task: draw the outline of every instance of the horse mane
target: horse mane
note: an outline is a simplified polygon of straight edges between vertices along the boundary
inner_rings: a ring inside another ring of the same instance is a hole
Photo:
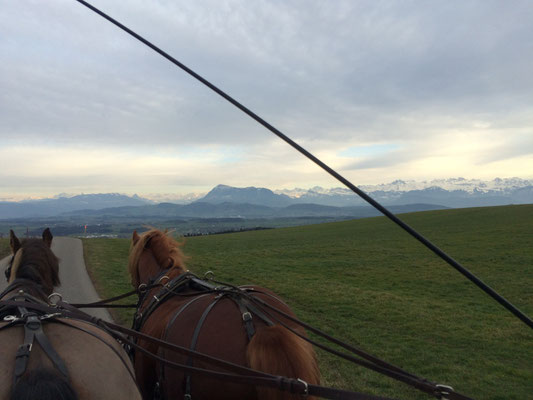
[[[156,229],[151,229],[141,235],[137,242],[132,241],[128,263],[128,270],[132,280],[132,285],[137,286],[139,282],[139,273],[138,271],[140,258],[144,250],[150,248],[161,270],[169,267],[171,271],[177,271],[180,273],[186,272],[185,257],[181,250],[183,243],[179,242],[173,238],[167,230],[163,231]]]
[[[51,293],[54,286],[60,285],[59,272],[59,260],[44,241],[40,239],[22,239],[21,248],[17,252],[13,260],[12,271],[12,276],[16,279],[27,279],[41,285],[46,291]]]

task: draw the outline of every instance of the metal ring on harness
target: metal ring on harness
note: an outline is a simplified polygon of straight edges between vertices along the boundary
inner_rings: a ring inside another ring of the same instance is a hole
[[[4,322],[14,322],[22,319],[20,318],[19,318],[14,315],[5,315],[3,319]]]
[[[57,307],[58,302],[62,300],[62,295],[56,292],[54,292],[48,296],[48,304],[53,307]],[[57,298],[57,299],[55,302],[51,299],[54,299]]]
[[[141,294],[145,293],[147,290],[147,284],[145,283],[143,283],[139,285],[137,289]]]
[[[168,281],[171,279],[166,275],[162,276],[162,277],[158,279],[157,284],[162,284],[162,280],[166,279]]]
[[[210,280],[214,278],[215,276],[215,275],[213,271],[210,270],[208,271],[204,274],[204,279],[206,280]]]

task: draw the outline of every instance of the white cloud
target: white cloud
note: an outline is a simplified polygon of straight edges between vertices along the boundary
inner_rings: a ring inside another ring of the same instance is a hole
[[[378,183],[393,179],[430,179],[445,174],[475,177],[522,176],[533,169],[530,158],[533,93],[533,55],[530,44],[533,39],[533,3],[517,0],[512,7],[498,1],[402,2],[289,0],[284,2],[231,0],[209,0],[190,2],[93,0],[96,5],[164,49],[224,90],[333,166],[354,177],[355,183]],[[335,185],[334,181],[281,142],[277,143],[269,132],[153,52],[75,2],[22,0],[3,4],[0,20],[0,138],[4,152],[17,147],[16,166],[33,165],[52,151],[55,157],[47,176],[28,169],[25,175],[10,169],[11,183],[19,191],[54,190],[72,192],[85,186],[96,191],[109,191],[121,182],[129,191],[138,186],[152,192],[177,190],[174,182],[199,188],[219,183],[280,187]],[[347,158],[338,155],[344,150],[366,146],[391,148],[391,152]],[[93,167],[72,166],[74,155],[93,153],[101,155]],[[132,164],[129,157],[140,154],[139,163]]]

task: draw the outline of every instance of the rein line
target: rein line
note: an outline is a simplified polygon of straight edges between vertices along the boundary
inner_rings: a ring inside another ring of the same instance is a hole
[[[369,354],[327,334],[316,328],[282,311],[252,294],[256,293],[270,296],[279,301],[283,302],[276,297],[264,292],[242,288],[212,279],[201,280],[188,271],[185,276],[180,275],[164,285],[159,284],[162,288],[163,296],[160,291],[154,297],[159,296],[152,309],[149,303],[148,308],[150,313],[172,295],[188,297],[211,293],[217,293],[223,295],[238,295],[254,305],[246,304],[252,313],[257,315],[263,313],[302,339],[334,355],[404,383],[435,397],[441,398],[445,392],[450,400],[470,400],[470,398],[454,391],[449,386],[435,383],[419,377]],[[208,356],[198,352],[143,334],[138,330],[149,315],[147,313],[134,330],[125,328],[119,325],[101,321],[112,332],[117,331],[135,338],[152,342],[173,351],[209,362],[219,366],[230,366],[230,370],[237,370],[241,372],[258,374],[257,371]],[[349,354],[337,350],[308,338],[296,331],[274,314],[281,316],[362,358],[366,359],[367,361],[356,358]],[[199,282],[205,282],[207,290],[188,294],[181,294],[175,291],[190,281]],[[119,296],[93,304],[100,307],[106,307],[105,303],[136,294],[138,289]],[[139,346],[133,341],[120,336],[116,338],[139,351]],[[59,303],[73,313],[79,312],[85,314],[75,308],[75,304]],[[221,285],[214,288],[205,281],[209,281]],[[163,360],[158,356],[154,356],[159,361]],[[143,303],[147,297],[142,297]],[[272,313],[263,308],[268,308]],[[148,291],[143,291],[144,295]],[[147,352],[143,348],[142,352]],[[169,366],[174,366],[171,362]]]
[[[533,329],[533,320],[502,296],[463,266],[421,234],[400,219],[386,208],[333,169],[258,115],[194,71],[167,53],[110,16],[83,0],[75,0],[115,25],[159,54],[219,95],[270,131],[343,184],[399,226],[472,282],[532,329]]]
[[[394,400],[394,399],[309,384],[302,380],[273,375],[259,371],[254,370],[200,353],[141,333],[103,320],[99,318],[91,316],[67,303],[59,300],[55,306],[51,306],[44,303],[31,303],[26,301],[0,300],[0,311],[22,306],[30,310],[46,313],[49,320],[59,322],[77,328],[56,318],[60,317],[72,320],[78,320],[96,325],[120,342],[134,347],[148,356],[172,368],[186,371],[190,374],[208,376],[215,379],[237,383],[267,387],[289,392],[295,394],[316,396],[330,399],[349,400]],[[184,365],[170,361],[148,351],[123,335],[131,336],[138,339],[145,340],[179,353],[191,356],[219,366],[230,371],[238,371],[245,374],[227,373]],[[16,321],[12,321],[4,326],[0,327],[0,331],[20,324]]]

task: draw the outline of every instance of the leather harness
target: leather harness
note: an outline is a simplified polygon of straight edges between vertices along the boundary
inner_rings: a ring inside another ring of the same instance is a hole
[[[35,340],[36,341],[55,367],[68,382],[69,376],[67,367],[62,359],[53,347],[43,330],[42,326],[44,321],[48,321],[60,315],[60,313],[39,313],[34,310],[30,311],[22,305],[14,307],[4,307],[0,308],[0,320],[9,322],[0,329],[3,330],[16,325],[24,324],[24,339],[22,344],[18,347],[15,359],[15,364],[12,383],[14,388],[26,371],[29,359]],[[21,289],[13,296],[7,300],[21,303],[36,304],[47,305],[46,303],[27,293]],[[0,299],[8,293],[22,286],[27,286],[29,282],[36,288],[40,290],[40,287],[32,281],[21,279],[17,279],[0,295]]]
[[[80,326],[70,324],[64,317],[68,316],[70,320],[78,320],[88,324],[94,325],[91,321],[84,318],[79,319],[71,315],[67,315],[64,310],[33,296],[21,289],[14,295],[6,299],[3,298],[9,293],[20,288],[31,287],[43,293],[43,298],[47,298],[41,286],[30,280],[20,278],[13,281],[0,295],[0,320],[8,323],[0,327],[0,331],[23,324],[24,330],[24,341],[17,349],[13,373],[12,388],[16,385],[26,372],[30,356],[36,341],[56,369],[66,380],[70,381],[69,371],[64,361],[51,344],[43,329],[43,323],[50,322],[59,323],[90,335],[98,339],[109,347],[120,358],[135,383],[135,378],[125,358],[119,353],[117,349],[93,332]]]
[[[181,314],[194,303],[209,294],[218,293],[211,303],[207,305],[197,323],[191,339],[190,350],[195,351],[199,335],[208,315],[222,298],[229,298],[236,304],[242,317],[243,326],[250,342],[255,333],[255,328],[253,320],[253,314],[269,326],[275,325],[270,319],[247,300],[245,294],[253,292],[253,288],[244,288],[213,284],[206,280],[199,278],[190,272],[186,272],[167,282],[155,295],[151,296],[147,306],[140,312],[140,308],[147,300],[147,291],[139,297],[138,307],[133,320],[133,329],[139,331],[152,313],[162,304],[169,299],[176,296],[192,296],[191,300],[180,306],[168,322],[162,340],[167,341],[168,332]],[[164,366],[160,365],[158,369],[158,380],[154,392],[154,399],[163,399],[160,389],[160,386],[164,379]],[[185,400],[191,399],[191,375],[185,372],[184,384]],[[164,279],[168,270],[163,270],[154,278],[150,279],[149,286]],[[189,355],[186,365],[191,367],[194,359]]]
[[[40,315],[53,314],[44,319],[80,330],[97,337],[93,332],[68,323],[69,319],[78,320],[98,326],[121,343],[126,344],[165,365],[184,371],[193,376],[206,376],[228,382],[241,383],[273,388],[304,396],[311,395],[325,398],[341,400],[393,400],[388,398],[310,384],[301,380],[268,374],[188,349],[100,319],[86,314],[71,304],[59,300],[52,305],[41,302],[4,300],[1,298],[8,292],[3,292],[0,296],[0,319],[18,307],[23,307]],[[269,312],[267,308],[302,326],[364,358],[369,359],[370,356],[351,346],[327,335],[320,331],[271,306],[258,297],[247,294],[251,288],[237,287],[210,280],[219,284],[218,290],[226,295],[239,291],[244,299],[250,303],[244,305],[254,313],[258,312],[287,327],[282,321]],[[409,382],[404,379],[407,373],[378,359],[373,362],[385,367],[385,371],[378,371],[402,381],[439,399],[460,400],[472,400],[471,398],[456,392],[449,386],[438,384],[410,375],[414,381]],[[149,352],[134,342],[141,339],[177,353],[205,361],[223,368],[227,373],[176,363]],[[101,306],[111,300],[126,297],[126,295],[121,295],[111,299],[89,304],[88,306]],[[104,344],[113,349],[127,367],[126,361],[111,344],[98,337]],[[0,331],[20,323],[20,317],[1,327]],[[347,354],[340,354],[344,358],[361,365],[368,363],[357,362]],[[276,299],[278,298],[267,292],[253,291]],[[332,353],[337,354],[326,346],[321,345],[318,346]],[[133,293],[139,293],[145,298],[145,291],[137,290]],[[175,295],[187,296],[187,293],[176,293]],[[307,339],[311,343],[319,345],[317,342]],[[366,366],[377,371],[376,367]],[[202,294],[207,294],[211,290],[207,290]],[[156,284],[150,288],[162,285]],[[252,303],[256,310],[252,309]]]

